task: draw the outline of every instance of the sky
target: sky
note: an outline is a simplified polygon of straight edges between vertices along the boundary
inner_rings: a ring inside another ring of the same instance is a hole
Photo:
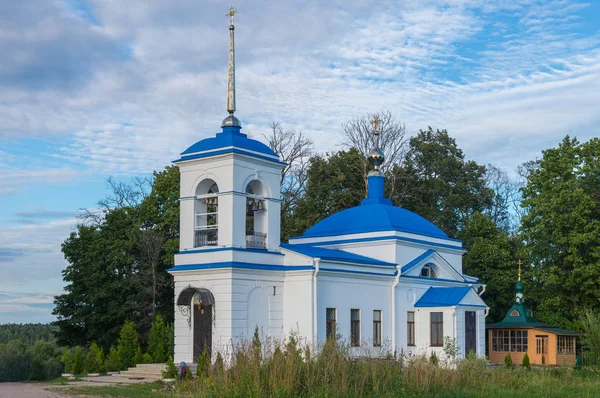
[[[245,132],[260,140],[273,120],[287,128],[307,133],[321,153],[342,149],[341,123],[385,108],[404,124],[411,135],[429,126],[448,129],[468,158],[512,172],[522,162],[540,157],[543,149],[556,146],[567,133],[584,142],[600,132],[600,1],[483,0],[327,1],[293,0],[265,1],[236,0],[237,113]],[[78,209],[92,208],[107,194],[106,179],[110,176],[123,181],[162,169],[193,143],[216,133],[224,116],[227,79],[228,17],[230,1],[204,0],[0,0],[0,322],[52,322],[53,295],[60,294],[64,285],[61,272],[67,265],[60,251],[62,242],[76,229]]]

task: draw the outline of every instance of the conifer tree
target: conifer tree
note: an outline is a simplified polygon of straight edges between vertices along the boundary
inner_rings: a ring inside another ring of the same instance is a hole
[[[63,372],[66,373],[72,373],[73,371],[73,359],[72,355],[71,348],[68,348],[64,353],[61,358],[61,361],[63,365]]]
[[[168,359],[169,347],[170,343],[168,326],[166,324],[164,320],[161,316],[156,316],[156,317],[149,334],[148,353],[154,363],[163,363]]]
[[[122,369],[122,364],[120,360],[118,352],[115,346],[111,346],[106,361],[106,370],[110,372],[118,371]]]
[[[118,340],[117,350],[122,369],[135,366],[138,349],[141,351],[138,339],[138,335],[135,328],[135,324],[131,321],[127,320],[121,329],[120,336]]]
[[[73,367],[73,373],[76,375],[80,375],[82,374],[84,370],[83,355],[82,349],[79,345],[76,350]]]
[[[89,349],[84,362],[84,368],[87,373],[97,373],[100,371],[98,362],[98,358],[100,349],[94,341],[89,348]]]

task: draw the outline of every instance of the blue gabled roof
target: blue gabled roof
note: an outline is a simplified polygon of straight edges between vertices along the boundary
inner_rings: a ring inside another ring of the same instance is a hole
[[[384,231],[395,231],[406,232],[429,237],[436,238],[448,239],[447,234],[430,222],[417,214],[403,208],[393,206],[390,204],[380,204],[365,204],[341,211],[332,215],[316,224],[305,232],[300,238],[307,238]]]
[[[239,153],[266,159],[272,161],[279,162],[279,158],[277,154],[262,142],[248,138],[246,134],[241,133],[239,127],[223,127],[223,131],[216,134],[216,136],[207,138],[197,142],[181,153],[181,158],[175,161],[176,162],[206,157],[231,152]]]
[[[466,286],[462,287],[430,287],[425,293],[414,305],[416,307],[435,307],[454,306],[459,304],[472,287]]]
[[[280,244],[281,248],[285,249],[304,255],[315,258],[320,258],[323,260],[348,262],[372,265],[381,265],[395,267],[395,264],[382,261],[368,257],[340,250],[323,248],[306,245]]]
[[[417,264],[434,253],[435,253],[435,250],[429,249],[422,254],[417,257],[406,264],[401,268],[401,273],[405,273]]]

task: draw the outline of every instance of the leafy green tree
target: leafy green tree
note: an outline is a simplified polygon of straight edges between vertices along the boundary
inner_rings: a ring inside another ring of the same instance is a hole
[[[282,230],[282,239],[285,240],[303,233],[307,229],[321,220],[335,213],[348,208],[359,205],[364,196],[364,183],[362,177],[362,170],[361,155],[355,148],[351,148],[347,151],[342,151],[326,156],[315,156],[309,159],[310,165],[307,172],[305,194],[290,211],[291,212],[283,217],[287,217],[286,230]]]
[[[79,375],[83,374],[84,370],[83,353],[81,346],[78,346],[76,349],[75,357],[74,359],[73,372],[75,375]]]
[[[131,321],[127,320],[121,329],[118,341],[117,350],[122,369],[136,366],[136,359],[138,351],[141,351],[137,332],[135,328],[135,324]]]
[[[101,349],[94,341],[90,346],[84,361],[84,368],[87,373],[99,373],[103,366],[104,359],[101,353]]]
[[[161,316],[156,316],[155,320],[149,333],[148,352],[154,363],[164,363],[168,358],[170,347],[169,329],[164,320]]]
[[[72,355],[71,348],[68,348],[64,353],[61,358],[61,363],[62,361],[64,373],[72,373],[73,369],[73,359]]]
[[[566,136],[558,147],[545,150],[541,159],[537,160],[529,169],[526,186],[522,190],[524,208],[526,213],[522,218],[521,237],[525,241],[533,278],[532,296],[537,303],[537,316],[541,320],[567,328],[577,327],[574,321],[582,312],[585,307],[597,309],[600,298],[600,246],[597,241],[600,233],[600,139],[596,138],[582,144],[574,138]]]
[[[35,356],[32,361],[30,369],[29,380],[33,380],[40,381],[46,380],[45,361],[39,356]]]
[[[63,272],[63,279],[67,284],[64,294],[55,297],[55,308],[53,312],[57,317],[57,337],[62,345],[86,345],[94,341],[106,349],[116,341],[121,326],[126,319],[134,320],[144,342],[156,313],[171,323],[173,319],[172,278],[164,271],[173,265],[173,252],[178,248],[179,208],[179,173],[177,167],[168,167],[154,174],[151,192],[147,194],[139,185],[126,186],[108,179],[113,191],[107,199],[101,202],[101,211],[97,213],[88,211],[75,233],[71,234],[62,245],[62,250],[69,264]],[[152,251],[145,250],[141,237],[149,230],[155,231],[160,247],[153,247]]]
[[[514,301],[514,291],[513,287],[517,279],[517,253],[520,246],[518,239],[512,239],[504,232],[487,216],[480,213],[475,213],[469,219],[458,237],[463,241],[463,247],[468,249],[463,258],[463,270],[465,274],[478,277],[486,285],[486,289],[482,297],[490,307],[490,312],[486,321],[491,323],[501,321]]]
[[[492,205],[493,191],[487,187],[485,178],[486,168],[473,161],[466,161],[462,151],[446,130],[433,130],[430,126],[429,130],[421,130],[418,135],[410,139],[407,157],[404,165],[396,167],[389,173],[388,180],[400,181],[397,189],[392,198],[394,204],[402,206],[424,217],[439,227],[451,237],[456,237],[471,215],[476,212],[481,212]]]
[[[0,344],[0,382],[8,382],[26,380],[29,375],[29,369],[32,359],[31,354],[26,351],[26,347],[20,340],[12,340],[5,344]]]
[[[589,353],[594,362],[598,362],[600,358],[600,312],[594,311],[590,309],[586,309],[584,313],[580,315],[579,322],[584,333],[581,338],[581,342],[583,346]]]

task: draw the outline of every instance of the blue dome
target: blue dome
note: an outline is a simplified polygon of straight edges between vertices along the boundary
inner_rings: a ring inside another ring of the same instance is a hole
[[[175,162],[211,156],[233,152],[263,158],[274,161],[279,162],[279,158],[277,154],[266,145],[256,140],[248,138],[246,134],[241,133],[239,127],[223,127],[223,132],[217,133],[215,137],[206,138],[194,144],[181,153],[181,158]]]
[[[402,208],[386,204],[371,204],[369,205],[363,205],[344,210],[334,214],[311,227],[301,236],[302,238],[362,233],[385,231],[399,231],[437,238],[448,239],[447,235],[435,225],[419,215]]]

